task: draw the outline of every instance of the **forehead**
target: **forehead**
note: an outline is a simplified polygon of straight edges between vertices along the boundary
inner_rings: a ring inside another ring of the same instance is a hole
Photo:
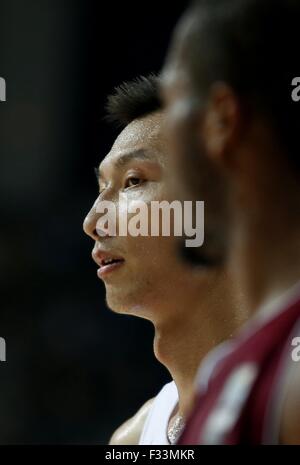
[[[163,95],[169,98],[174,96],[173,91],[178,98],[178,94],[184,94],[189,93],[191,85],[189,72],[187,66],[187,61],[190,59],[189,54],[189,47],[187,47],[186,42],[192,28],[193,28],[194,18],[187,13],[180,21],[176,28],[172,38],[171,43],[163,70],[162,75],[162,87]]]
[[[167,148],[164,126],[165,120],[164,113],[160,111],[135,120],[128,124],[125,128],[119,135],[115,141],[110,151],[103,161],[106,163],[121,157],[123,153],[135,152],[141,150],[153,154],[153,160],[162,161],[166,158]]]

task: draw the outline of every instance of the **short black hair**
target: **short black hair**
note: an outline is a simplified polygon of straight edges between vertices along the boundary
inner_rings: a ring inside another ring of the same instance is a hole
[[[106,106],[106,120],[115,124],[119,128],[124,128],[131,122],[136,119],[162,109],[162,105],[159,92],[160,86],[160,78],[152,72],[149,76],[140,76],[133,80],[124,82],[120,86],[116,87],[114,93],[108,96]]]
[[[300,103],[292,101],[292,79],[300,75],[299,42],[300,0],[194,0],[185,17],[188,25],[183,43],[184,54],[183,58],[190,74],[192,86],[199,96],[205,98],[212,82],[221,81],[228,83],[251,111],[258,112],[267,117],[281,143],[283,142],[285,149],[300,167],[299,143],[298,136],[300,129]]]

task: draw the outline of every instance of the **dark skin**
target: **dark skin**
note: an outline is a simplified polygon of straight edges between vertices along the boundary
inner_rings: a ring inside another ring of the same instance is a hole
[[[203,193],[193,173],[199,160],[215,167],[228,185],[234,212],[234,216],[230,230],[230,259],[232,270],[241,277],[242,287],[248,307],[254,318],[260,318],[258,309],[280,296],[300,280],[300,173],[292,169],[287,162],[285,147],[280,144],[269,121],[256,112],[250,118],[246,118],[243,103],[234,90],[225,82],[217,82],[212,84],[203,101],[199,100],[192,81],[189,69],[185,60],[185,52],[187,32],[191,18],[186,17],[181,23],[176,33],[165,69],[162,93],[166,104],[169,134],[169,138],[174,156],[174,178],[179,173],[182,180],[182,165],[187,159],[191,160],[190,147],[193,148],[194,163],[190,163],[185,171],[183,198],[201,198]],[[280,440],[283,444],[300,444],[299,412],[300,408],[300,364],[291,361],[285,392],[285,400],[282,413]]]

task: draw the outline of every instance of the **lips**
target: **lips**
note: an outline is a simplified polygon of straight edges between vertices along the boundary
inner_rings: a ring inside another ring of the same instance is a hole
[[[92,252],[92,257],[99,267],[97,274],[100,279],[104,278],[107,274],[111,273],[119,268],[123,265],[125,261],[123,257],[117,255],[112,252],[102,251],[99,249],[94,249]]]

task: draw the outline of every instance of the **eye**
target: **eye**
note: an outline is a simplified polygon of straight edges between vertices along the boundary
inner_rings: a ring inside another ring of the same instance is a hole
[[[130,177],[128,177],[125,182],[125,188],[128,188],[140,185],[144,182],[144,180],[138,177],[132,176]]]

